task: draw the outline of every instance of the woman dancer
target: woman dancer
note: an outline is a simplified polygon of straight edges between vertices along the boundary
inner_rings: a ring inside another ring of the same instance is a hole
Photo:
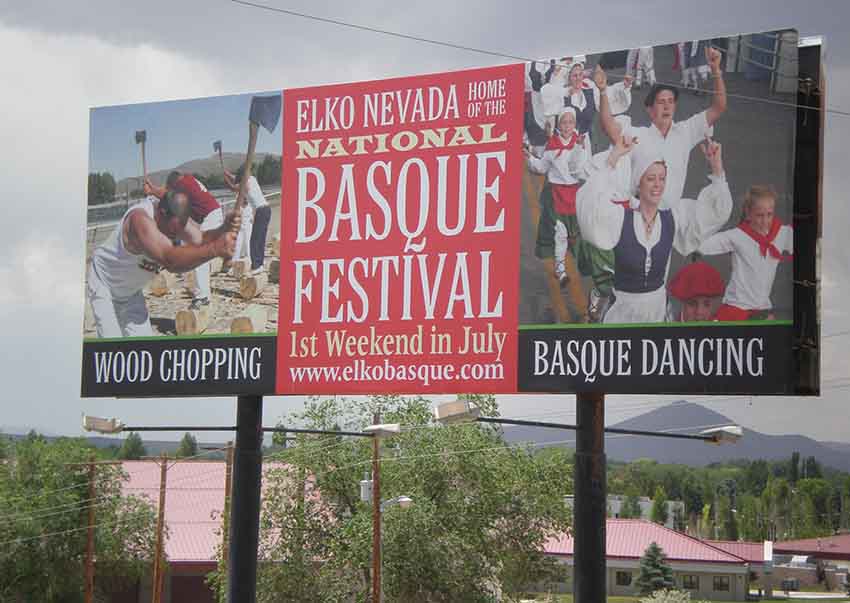
[[[683,255],[693,253],[704,240],[716,232],[728,220],[732,207],[732,200],[723,170],[721,145],[708,139],[701,147],[711,167],[710,182],[700,193],[697,200],[683,199],[672,209],[660,209],[665,186],[667,168],[661,156],[647,155],[632,166],[632,189],[638,198],[628,207],[610,202],[614,196],[612,175],[619,161],[633,149],[638,141],[621,137],[609,155],[607,168],[594,173],[577,194],[577,217],[582,237],[601,249],[613,249],[615,258],[614,291],[615,300],[604,318],[604,323],[647,323],[664,322],[667,317],[667,296],[666,283],[673,248]]]

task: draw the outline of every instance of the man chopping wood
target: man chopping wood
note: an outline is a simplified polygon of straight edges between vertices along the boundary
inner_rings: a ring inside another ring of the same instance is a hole
[[[181,192],[167,191],[159,198],[150,195],[127,211],[107,240],[95,249],[87,276],[87,296],[91,305],[98,337],[132,337],[153,335],[148,312],[142,290],[162,268],[176,273],[192,270],[216,257],[230,257],[233,253],[241,219],[236,213],[230,214],[218,228],[202,231],[190,218],[192,207],[188,196]]]
[[[157,187],[147,180],[144,186],[144,192],[160,198],[168,191],[183,193],[188,198],[190,205],[190,216],[203,232],[211,231],[221,226],[224,218],[222,208],[214,196],[207,191],[206,187],[193,176],[176,171],[169,172],[165,187]],[[193,293],[193,300],[189,308],[196,310],[209,305],[211,292],[210,283],[210,263],[204,263],[195,268],[196,287]]]

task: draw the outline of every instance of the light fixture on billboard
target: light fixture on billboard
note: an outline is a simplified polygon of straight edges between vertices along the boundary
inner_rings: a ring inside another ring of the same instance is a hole
[[[401,429],[400,424],[394,423],[396,424],[376,424],[367,426],[363,430],[364,433],[372,434],[375,438],[386,438],[400,433]]]
[[[82,421],[82,426],[85,431],[92,432],[92,431],[105,434],[114,434],[121,433],[124,429],[124,424],[118,418],[107,418],[84,415]]]
[[[738,442],[743,436],[743,429],[738,425],[728,425],[719,427],[707,429],[700,432],[700,435],[707,436],[712,439],[705,440],[710,444],[733,444]]]
[[[444,425],[448,425],[474,422],[480,417],[480,408],[465,395],[459,395],[455,401],[441,404],[436,407],[434,412],[436,421]]]

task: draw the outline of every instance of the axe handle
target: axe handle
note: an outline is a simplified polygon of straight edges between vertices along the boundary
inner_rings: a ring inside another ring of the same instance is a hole
[[[223,172],[225,170],[223,162],[223,161],[222,151],[220,147],[218,152],[221,166]]]
[[[143,182],[147,181],[147,172],[146,161],[145,144],[145,140],[142,140],[141,145],[141,151],[143,167]]]
[[[254,158],[259,126],[253,122],[249,122],[249,143],[238,194],[235,206],[235,211],[241,211],[245,204],[246,200],[247,186],[247,182],[250,177]]]

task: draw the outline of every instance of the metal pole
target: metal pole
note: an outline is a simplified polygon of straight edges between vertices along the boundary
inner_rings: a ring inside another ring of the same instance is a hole
[[[606,463],[604,449],[604,393],[577,393],[576,400],[577,426],[574,483],[574,554],[573,585],[574,601],[584,603],[606,603],[606,516],[607,512],[606,479]]]
[[[256,603],[256,588],[260,509],[262,461],[261,453],[262,437],[262,396],[239,396],[237,406],[237,430],[234,460],[230,531],[230,545],[228,575],[228,603]]]
[[[93,455],[88,466],[89,470],[88,498],[89,500],[87,534],[86,565],[85,603],[93,603],[94,597],[94,559],[95,537],[95,458]]]
[[[380,438],[374,437],[372,443],[373,447],[372,462],[372,492],[373,514],[373,541],[372,545],[373,551],[372,584],[372,603],[381,603],[381,597],[381,516],[380,501],[381,497],[380,488]],[[380,424],[380,414],[376,413],[373,418],[373,424]]]
[[[163,453],[160,462],[161,475],[160,479],[159,502],[156,531],[155,556],[153,572],[153,588],[152,599],[153,603],[160,603],[163,578],[162,564],[163,542],[164,518],[166,494],[167,464],[167,456]]]

